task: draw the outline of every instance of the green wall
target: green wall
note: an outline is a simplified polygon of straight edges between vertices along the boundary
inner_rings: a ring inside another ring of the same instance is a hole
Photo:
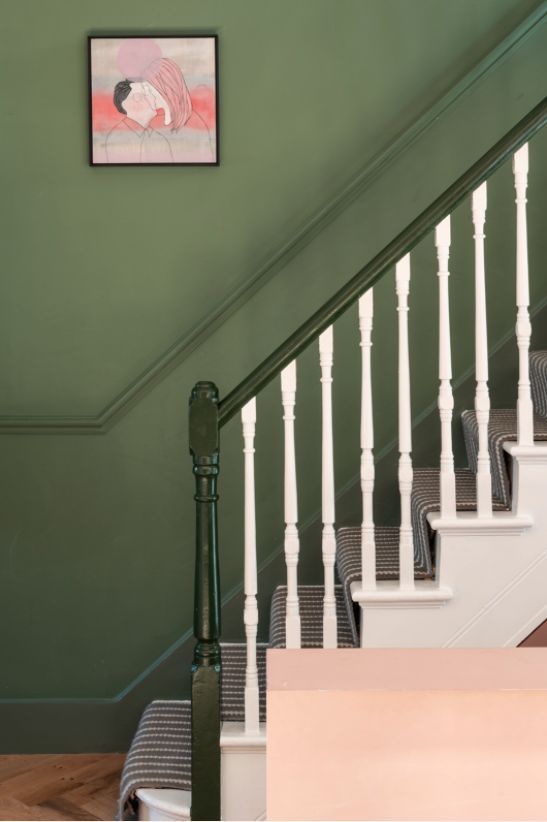
[[[191,627],[193,575],[193,507],[186,427],[187,395],[196,379],[215,379],[224,393],[542,97],[547,58],[545,26],[538,21],[545,4],[512,0],[413,0],[347,0],[155,2],[82,2],[21,0],[3,13],[0,85],[3,101],[2,295],[0,301],[1,444],[2,671],[0,697],[11,711],[15,700],[82,702],[113,699],[150,668]],[[89,32],[217,31],[220,39],[221,164],[219,168],[88,168],[85,38]],[[267,562],[281,545],[281,422],[276,385],[259,400],[258,466],[260,562]],[[357,331],[354,315],[337,323],[337,485],[342,490],[357,475],[358,363]],[[411,310],[424,319],[413,327],[414,407],[417,414],[435,397],[435,276],[431,241],[416,252]],[[221,567],[224,595],[235,592],[241,579],[241,472],[236,422],[223,431],[221,498]],[[299,364],[298,457],[301,468],[300,517],[307,522],[317,509],[318,365],[309,351]],[[376,288],[377,449],[386,448],[394,437],[395,346],[393,285],[387,279]],[[490,234],[490,285],[497,294],[491,317],[491,340],[498,340],[512,324],[511,234]],[[456,330],[470,318],[470,219],[462,209],[455,217],[453,316]],[[492,218],[511,225],[511,174],[504,168],[492,183]],[[542,261],[541,204],[529,194],[533,262]],[[156,677],[154,695],[173,695],[187,687],[183,665],[179,676]],[[539,136],[532,151],[536,192],[545,184],[545,136]],[[537,23],[508,50],[494,50],[532,12]],[[454,347],[456,377],[473,361],[470,336]],[[318,574],[313,545],[305,551],[303,579]],[[532,296],[536,304],[546,292],[536,264]],[[242,628],[228,610],[226,634],[237,635]],[[269,590],[275,578],[266,570],[263,590]]]

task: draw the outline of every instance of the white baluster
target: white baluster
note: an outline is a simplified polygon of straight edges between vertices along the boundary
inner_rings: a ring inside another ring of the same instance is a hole
[[[400,587],[406,590],[414,589],[414,548],[411,518],[411,497],[413,478],[411,454],[412,449],[410,375],[408,331],[408,301],[410,278],[410,257],[408,253],[396,266],[396,290],[398,301],[399,358],[398,379],[399,435],[399,470],[398,474],[400,495],[401,515],[399,543]]]
[[[448,264],[451,237],[450,226],[450,215],[436,227],[435,238],[438,262],[439,300],[439,395],[438,402],[441,424],[440,492],[441,508],[441,518],[454,517],[456,513],[455,479],[452,440],[452,418],[454,403],[451,384],[452,375],[449,309]]]
[[[244,588],[245,596],[244,617],[247,645],[247,654],[245,688],[245,733],[257,733],[259,729],[259,694],[256,644],[258,623],[257,590],[256,529],[255,504],[254,456],[255,451],[254,446],[256,415],[256,401],[255,397],[243,407],[241,414],[244,444],[245,476],[244,529],[245,554],[244,559]]]
[[[301,643],[301,634],[297,580],[297,568],[299,552],[299,537],[297,525],[298,516],[296,468],[294,430],[294,410],[296,398],[296,361],[294,361],[281,372],[282,403],[284,411],[285,447],[284,505],[285,509],[285,536],[284,545],[287,570],[286,631],[286,648],[299,648]]]
[[[528,170],[528,145],[526,144],[513,156],[513,170],[515,183],[517,219],[516,240],[516,293],[517,315],[516,331],[519,355],[519,373],[517,411],[519,445],[533,445],[533,410],[529,374],[529,352],[531,333],[531,327],[529,315],[529,285],[527,240],[526,197]]]
[[[371,590],[376,588],[376,552],[373,507],[373,497],[375,474],[373,451],[374,443],[372,400],[371,358],[373,319],[373,290],[371,287],[359,300],[359,313],[360,343],[362,355],[361,414],[360,442],[361,448],[361,464],[360,468],[363,514],[361,540],[362,566],[362,587]]]
[[[322,554],[324,569],[323,648],[337,648],[337,624],[334,576],[336,545],[334,524],[335,520],[335,502],[333,446],[332,400],[333,331],[332,326],[320,335],[319,342],[322,394],[322,518],[323,522],[322,539]]]
[[[484,242],[485,238],[484,229],[487,201],[487,185],[485,181],[472,195],[472,208],[474,228],[475,254],[475,357],[476,383],[475,406],[479,441],[477,467],[477,511],[480,518],[490,517],[492,513],[492,494],[491,471],[488,443],[488,429],[490,406],[488,383],[488,355]]]

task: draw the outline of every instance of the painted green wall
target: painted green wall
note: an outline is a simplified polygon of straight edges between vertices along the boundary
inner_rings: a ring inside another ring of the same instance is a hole
[[[308,0],[271,2],[205,0],[113,1],[22,0],[3,10],[2,41],[3,156],[7,159],[4,184],[10,195],[3,203],[5,290],[2,294],[2,415],[91,415],[96,414],[169,347],[243,283],[380,148],[424,110],[536,3],[531,0],[458,0],[417,0]],[[88,32],[200,29],[218,31],[220,37],[222,164],[220,169],[95,169],[87,167],[87,105],[85,37]]]
[[[154,4],[122,0],[87,3],[21,0],[3,13],[0,84],[3,102],[2,292],[0,302],[1,441],[0,532],[3,673],[0,682],[2,699],[113,698],[191,627],[193,575],[193,511],[186,428],[187,395],[195,379],[215,379],[225,393],[335,289],[542,97],[547,49],[544,26],[536,26],[514,54],[503,60],[352,198],[321,232],[310,229],[292,256],[286,247],[381,152],[540,4],[514,0],[413,0],[303,0],[272,3],[160,0]],[[219,169],[92,169],[87,166],[85,35],[90,32],[219,31],[223,162]],[[259,402],[259,559],[266,560],[281,543],[281,472],[279,400],[273,385]],[[341,488],[357,474],[357,339],[354,318],[342,319],[336,331],[344,365],[337,372],[337,480]],[[417,251],[412,306],[425,320],[413,329],[416,413],[434,397],[434,261],[430,243]],[[241,578],[240,445],[234,422],[223,433],[221,541],[223,592],[235,589]],[[390,282],[378,286],[375,355],[378,368],[377,447],[389,444],[394,432],[394,302]],[[95,418],[156,362],[168,363],[165,352],[200,328],[206,331],[156,376],[102,435],[71,433],[67,424]],[[304,475],[318,462],[313,450],[319,438],[317,366],[309,352],[302,359],[298,415],[299,459]],[[470,314],[469,221],[463,211],[456,218],[454,267],[454,324],[457,329]],[[511,326],[510,235],[502,235],[489,276],[500,296],[491,321],[491,339],[497,339]],[[512,204],[510,174],[499,173],[498,214],[508,221]],[[542,259],[540,205],[531,201],[531,243],[536,263]],[[317,480],[301,487],[301,518],[306,521],[318,507]],[[536,189],[545,184],[545,136],[536,139]],[[470,338],[454,350],[457,376],[473,359]],[[59,432],[32,433],[32,419],[59,424]],[[536,303],[546,292],[539,274],[532,289]]]

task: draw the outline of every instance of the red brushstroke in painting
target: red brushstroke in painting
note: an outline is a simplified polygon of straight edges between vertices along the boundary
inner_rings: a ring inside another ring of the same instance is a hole
[[[190,91],[193,109],[199,116],[207,128],[214,130],[216,119],[216,101],[213,89],[207,86],[202,85],[195,88]],[[197,117],[197,123],[195,127],[199,128],[203,128]]]
[[[204,127],[214,130],[216,118],[216,101],[214,92],[211,88],[201,85],[190,91],[193,111],[198,116],[192,115],[186,124],[187,128],[203,129]],[[112,96],[104,93],[93,93],[92,98],[92,132],[108,132],[119,122],[122,116],[114,106]],[[163,113],[161,112],[151,121],[151,127],[159,129],[163,128]]]
[[[119,122],[122,116],[117,110],[113,103],[112,95],[96,93],[92,97],[92,130],[95,132],[102,132],[111,130],[115,124]]]

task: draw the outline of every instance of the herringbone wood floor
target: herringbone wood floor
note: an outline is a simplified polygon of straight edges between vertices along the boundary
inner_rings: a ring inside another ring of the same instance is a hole
[[[0,756],[0,820],[115,820],[119,783],[125,754],[82,754],[78,755],[20,755]]]

